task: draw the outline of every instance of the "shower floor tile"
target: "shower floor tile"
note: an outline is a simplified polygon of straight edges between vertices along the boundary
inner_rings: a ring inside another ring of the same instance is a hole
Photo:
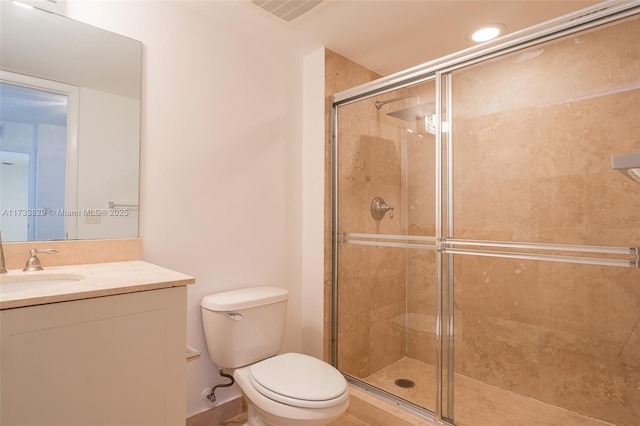
[[[365,378],[364,381],[372,385],[429,410],[434,411],[435,401],[435,367],[422,362],[408,358],[405,358]],[[416,385],[412,388],[403,388],[396,385],[394,380],[403,378],[412,380]]]
[[[511,426],[515,425],[530,426],[613,426],[609,423],[597,420],[508,391],[456,374],[455,381],[455,424],[461,426]],[[364,379],[367,383],[394,394],[406,400],[431,410],[435,407],[435,367],[413,359],[405,358],[371,375]],[[400,378],[409,379],[415,382],[415,387],[406,389],[399,387],[393,382]]]

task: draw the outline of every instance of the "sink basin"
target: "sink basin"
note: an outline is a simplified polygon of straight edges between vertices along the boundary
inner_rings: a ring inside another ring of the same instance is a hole
[[[43,289],[67,284],[79,281],[85,278],[83,275],[71,274],[44,273],[46,274],[12,275],[0,275],[0,294],[5,294],[36,289]]]

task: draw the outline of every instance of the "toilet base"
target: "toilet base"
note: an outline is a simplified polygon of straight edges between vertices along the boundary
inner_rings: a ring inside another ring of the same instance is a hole
[[[342,414],[338,414],[329,418],[325,417],[316,419],[305,418],[304,420],[298,419],[292,419],[275,416],[269,413],[262,412],[262,416],[258,414],[259,409],[256,408],[243,393],[244,400],[247,405],[247,421],[241,426],[299,426],[302,424],[305,426],[325,426],[337,419]]]
[[[248,410],[247,415],[247,420],[244,426],[325,426],[332,422],[343,414],[349,406],[348,396],[341,402],[334,406],[321,409],[307,409],[285,405],[270,399],[259,393],[252,385],[249,378],[249,370],[247,366],[234,371],[234,378],[242,391],[244,400],[247,405]]]
[[[244,400],[247,405],[247,421],[241,426],[267,426],[257,414],[253,405],[247,399],[243,393]]]

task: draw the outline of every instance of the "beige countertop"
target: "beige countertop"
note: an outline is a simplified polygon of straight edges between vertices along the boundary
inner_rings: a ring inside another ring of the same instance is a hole
[[[29,279],[44,278],[81,278],[81,279],[52,285],[34,286],[25,285],[25,289],[11,292],[0,291],[0,309],[5,309],[106,296],[187,285],[195,283],[196,278],[139,260],[114,262],[46,267],[43,271],[27,272],[20,270],[9,270],[7,274],[0,275],[0,286],[10,281],[14,288],[22,282],[27,283]]]

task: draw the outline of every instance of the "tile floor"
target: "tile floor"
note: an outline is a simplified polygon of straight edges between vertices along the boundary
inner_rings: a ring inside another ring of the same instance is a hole
[[[359,420],[349,413],[346,413],[337,420],[333,422],[330,426],[372,426],[367,423],[363,422]],[[242,426],[246,419],[246,413],[241,415],[233,418],[216,426]]]
[[[609,423],[590,418],[529,398],[462,376],[456,376],[455,423],[460,426],[615,426]],[[406,358],[366,378],[367,382],[375,386],[393,393],[418,405],[429,408],[434,406],[435,394],[434,380],[435,370],[434,366]],[[330,426],[388,426],[382,422],[363,422],[350,413],[346,413]],[[406,378],[415,381],[415,387],[408,389],[400,388],[393,382],[398,378]],[[246,413],[218,425],[222,426],[242,426],[246,418]]]

